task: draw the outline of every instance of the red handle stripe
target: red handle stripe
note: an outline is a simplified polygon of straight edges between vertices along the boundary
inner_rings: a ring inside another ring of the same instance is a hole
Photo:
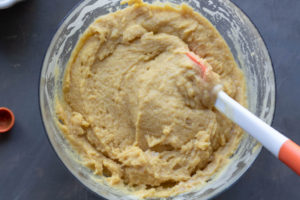
[[[280,149],[278,157],[279,157],[279,159],[287,165],[300,176],[300,146],[290,140],[286,140],[288,141],[284,142]]]

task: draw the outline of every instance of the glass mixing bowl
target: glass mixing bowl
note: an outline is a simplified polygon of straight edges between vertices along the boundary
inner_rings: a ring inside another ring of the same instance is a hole
[[[51,144],[59,157],[71,173],[85,186],[100,196],[110,199],[136,199],[136,197],[127,194],[100,181],[101,177],[95,176],[89,169],[78,163],[79,158],[69,145],[63,136],[55,121],[56,117],[54,106],[55,95],[61,95],[62,82],[65,68],[72,51],[79,37],[94,20],[100,16],[117,10],[126,6],[120,6],[120,0],[85,0],[77,5],[62,22],[54,36],[47,51],[42,68],[40,80],[40,105],[43,122]],[[230,48],[238,65],[243,71],[245,75],[247,83],[247,90],[249,110],[269,124],[271,123],[274,111],[275,103],[275,89],[274,74],[268,52],[261,37],[254,26],[242,11],[229,1],[213,0],[168,0],[172,3],[179,4],[183,2],[188,4],[208,19],[217,29],[226,41]],[[234,183],[251,165],[258,155],[261,149],[261,145],[249,135],[245,134],[235,154],[232,156],[230,164],[226,166],[223,172],[204,186],[187,193],[182,194],[167,199],[207,199],[212,197],[223,191]],[[150,3],[156,0],[149,0]]]

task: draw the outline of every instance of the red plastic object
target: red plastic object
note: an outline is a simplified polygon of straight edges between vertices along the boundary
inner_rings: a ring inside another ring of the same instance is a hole
[[[8,131],[13,127],[15,120],[15,118],[13,112],[9,109],[4,107],[0,107],[0,133],[4,133]]]
[[[287,165],[292,169],[300,176],[300,146],[299,146],[295,143],[292,141],[288,139],[281,147],[278,155],[279,159]]]

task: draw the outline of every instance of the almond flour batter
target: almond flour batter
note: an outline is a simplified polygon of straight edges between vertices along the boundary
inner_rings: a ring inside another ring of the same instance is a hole
[[[69,61],[65,74],[63,86],[63,99],[56,103],[56,112],[61,123],[59,125],[69,143],[79,154],[84,165],[93,170],[95,174],[105,177],[106,181],[113,186],[122,187],[141,197],[166,197],[189,191],[197,186],[205,184],[213,175],[222,170],[235,150],[242,135],[242,130],[213,108],[214,100],[210,89],[217,84],[222,84],[224,91],[240,103],[245,105],[245,81],[242,73],[237,66],[229,49],[224,40],[210,22],[186,5],[175,7],[165,4],[151,5],[135,0],[129,2],[130,6],[122,10],[101,17],[92,23],[80,39]],[[208,68],[205,80],[201,78],[198,67],[184,54],[189,51],[193,52],[204,59]]]

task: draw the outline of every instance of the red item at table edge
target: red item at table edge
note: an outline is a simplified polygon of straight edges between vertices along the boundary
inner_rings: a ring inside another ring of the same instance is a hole
[[[15,122],[15,117],[12,111],[9,109],[5,107],[0,107],[0,133],[4,133],[10,131],[13,126]]]

